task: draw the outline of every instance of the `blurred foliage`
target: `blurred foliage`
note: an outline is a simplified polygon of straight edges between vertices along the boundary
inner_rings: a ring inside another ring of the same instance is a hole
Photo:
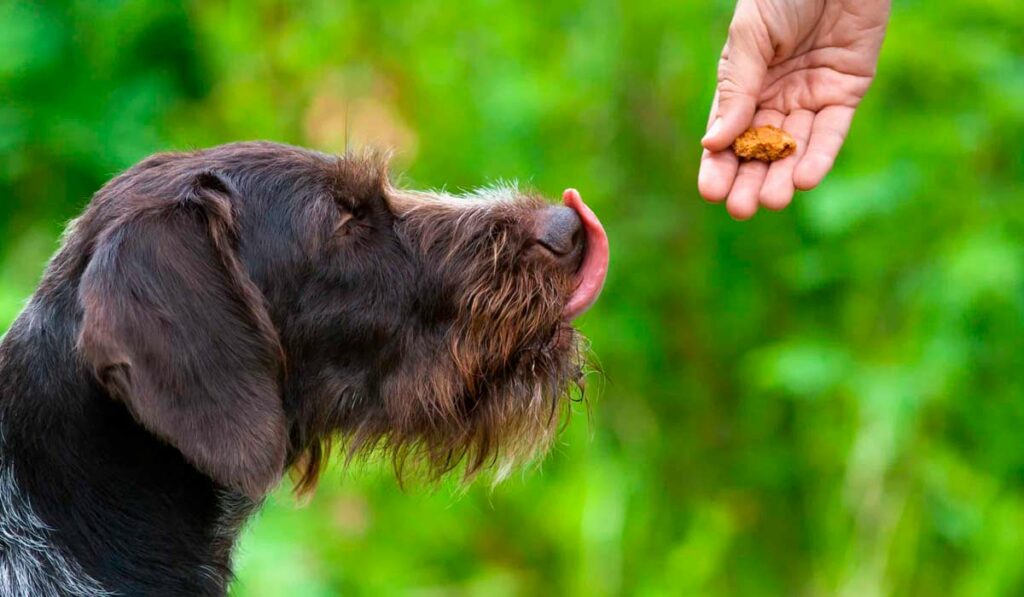
[[[1024,592],[1024,212],[1024,8],[1018,0],[897,0],[878,78],[832,176],[788,210],[739,225],[694,192],[699,145],[732,2],[699,0],[518,2],[510,0],[245,2],[63,1],[0,0],[0,229],[0,320],[8,326],[34,285],[63,225],[111,175],[154,151],[262,137],[335,151],[368,143],[396,146],[395,171],[407,186],[460,188],[515,178],[553,196],[575,185],[602,216],[613,242],[613,264],[605,296],[581,324],[604,371],[591,418],[577,416],[544,466],[498,487],[400,491],[384,467],[332,472],[311,504],[301,509],[283,487],[240,545],[235,595],[436,594],[678,595],[683,594],[1005,595]]]

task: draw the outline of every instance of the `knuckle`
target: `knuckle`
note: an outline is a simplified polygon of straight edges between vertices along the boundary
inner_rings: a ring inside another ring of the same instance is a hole
[[[717,76],[718,91],[722,94],[739,94],[745,91],[741,82],[742,77],[738,69],[736,64],[724,58],[719,65]]]

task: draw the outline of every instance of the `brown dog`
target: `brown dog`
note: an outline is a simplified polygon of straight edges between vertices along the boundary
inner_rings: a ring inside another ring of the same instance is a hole
[[[300,491],[314,487],[332,440],[342,441],[350,455],[377,449],[390,453],[399,471],[408,465],[437,476],[461,465],[469,478],[491,464],[504,471],[543,452],[553,437],[570,388],[582,377],[580,341],[570,322],[597,298],[607,269],[608,242],[598,221],[574,191],[566,191],[566,207],[552,207],[536,196],[503,187],[463,198],[395,189],[380,159],[330,156],[279,144],[244,142],[203,151],[153,156],[107,184],[69,230],[36,294],[0,345],[0,594],[224,594],[230,580],[231,550],[242,523],[289,469],[298,471]]]

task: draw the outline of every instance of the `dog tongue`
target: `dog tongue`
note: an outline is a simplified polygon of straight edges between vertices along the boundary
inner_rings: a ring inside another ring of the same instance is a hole
[[[603,287],[607,273],[609,260],[609,248],[607,236],[600,222],[594,213],[583,201],[578,191],[574,189],[567,189],[563,195],[564,204],[576,211],[581,219],[586,235],[586,253],[582,264],[577,274],[577,288],[566,305],[563,315],[570,320],[574,319],[591,307],[597,299]]]

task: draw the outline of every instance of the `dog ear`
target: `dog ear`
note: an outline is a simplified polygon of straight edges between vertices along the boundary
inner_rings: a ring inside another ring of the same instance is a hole
[[[238,257],[231,198],[235,193],[230,182],[214,172],[199,174],[185,195],[170,201],[139,201],[137,207],[110,224],[98,242],[78,288],[83,315],[78,344],[80,353],[112,396],[125,402],[137,421],[151,432],[178,449],[191,464],[221,484],[259,499],[279,481],[284,471],[287,445],[286,423],[279,387],[279,374],[283,366],[283,351],[260,292],[244,271]]]

